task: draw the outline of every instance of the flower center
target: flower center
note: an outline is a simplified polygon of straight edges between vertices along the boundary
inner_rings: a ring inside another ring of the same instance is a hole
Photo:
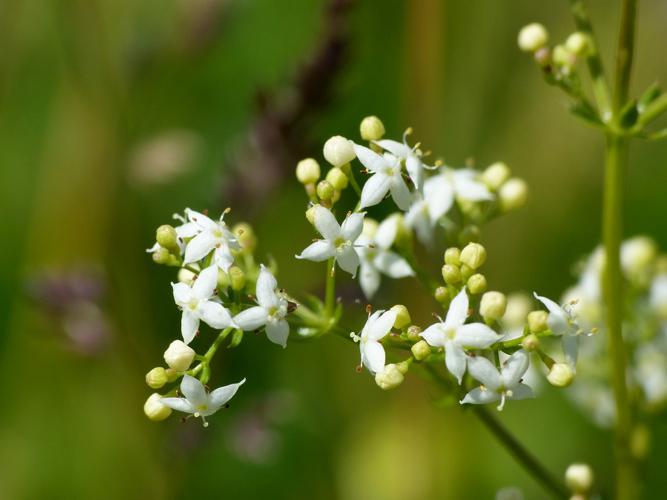
[[[191,298],[188,302],[187,304],[187,308],[191,309],[189,310],[193,310],[197,309],[199,302],[199,300],[195,298]]]
[[[454,328],[449,328],[444,330],[444,334],[446,339],[449,340],[454,340],[456,337],[456,329]]]

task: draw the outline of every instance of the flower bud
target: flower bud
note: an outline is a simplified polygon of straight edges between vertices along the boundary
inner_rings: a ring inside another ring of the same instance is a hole
[[[167,383],[171,383],[178,379],[179,375],[179,372],[178,372],[172,368],[168,368],[165,370],[165,374],[167,378]]]
[[[168,265],[171,261],[171,255],[168,249],[161,246],[152,253],[152,258],[155,263],[161,265]]]
[[[469,266],[463,263],[460,267],[461,274],[464,281],[467,281],[474,273],[475,275],[474,269],[473,269]]]
[[[658,255],[658,250],[656,244],[651,238],[644,236],[638,236],[627,240],[622,244],[620,257],[622,269],[628,278],[635,283],[642,283],[649,280],[656,260]]]
[[[257,239],[253,229],[248,223],[237,223],[232,229],[232,231],[243,250],[248,251],[246,252],[251,253],[255,250],[257,243]]]
[[[228,269],[228,273],[232,289],[236,291],[241,291],[245,286],[246,282],[246,278],[245,274],[242,269],[237,266],[232,266]]]
[[[435,289],[434,296],[435,300],[441,304],[446,304],[450,299],[449,293],[446,287],[439,287]]]
[[[485,292],[487,287],[487,281],[484,275],[478,273],[471,276],[467,281],[467,289],[471,294],[476,295]]]
[[[461,263],[460,258],[460,250],[455,247],[450,247],[445,251],[444,256],[444,260],[445,264],[456,266],[460,266]]]
[[[170,225],[162,225],[157,228],[156,233],[156,241],[160,246],[172,251],[179,252],[178,237],[176,231],[174,227]]]
[[[320,199],[324,201],[328,201],[332,199],[335,193],[334,187],[328,181],[324,180],[317,183],[317,194]]]
[[[217,287],[224,289],[228,288],[231,284],[230,278],[228,273],[220,269],[218,269],[217,282]]]
[[[403,374],[396,364],[389,364],[384,367],[383,371],[379,372],[375,375],[375,382],[382,390],[389,390],[398,387],[404,380],[404,376]]]
[[[523,339],[522,343],[522,347],[528,352],[533,352],[538,349],[540,344],[539,339],[535,334],[530,334]]]
[[[550,65],[552,61],[551,56],[551,52],[550,48],[545,46],[541,48],[534,52],[533,56],[535,61],[540,67],[545,68]]]
[[[479,311],[482,316],[485,320],[498,320],[502,318],[505,312],[507,303],[506,297],[503,293],[495,291],[485,292],[481,299]]]
[[[461,262],[466,265],[473,269],[478,269],[485,263],[487,255],[485,248],[481,245],[477,243],[470,243],[464,247],[461,253],[460,258]]]
[[[427,358],[431,353],[431,349],[428,343],[425,340],[421,340],[415,344],[410,348],[414,358],[418,361],[421,361]]]
[[[445,264],[442,268],[442,275],[444,280],[446,284],[453,285],[460,283],[462,279],[461,272],[459,268],[453,265]]]
[[[180,268],[178,272],[177,278],[180,283],[184,283],[191,286],[195,279],[196,274],[189,270],[185,268]]]
[[[479,241],[481,235],[481,231],[478,225],[467,225],[462,230],[459,235],[459,244],[462,246],[469,244],[467,243],[475,242]]]
[[[524,293],[516,293],[508,295],[506,312],[503,318],[504,325],[509,328],[518,328],[523,327],[527,316],[531,309],[532,304],[530,299]]]
[[[335,190],[340,191],[346,188],[348,185],[349,180],[346,174],[338,167],[334,167],[327,173],[326,180],[332,185]]]
[[[305,185],[309,184],[313,184],[319,180],[321,174],[318,162],[312,158],[307,158],[302,160],[297,164],[296,171],[296,176],[299,182]]]
[[[160,421],[166,419],[171,414],[172,410],[167,406],[161,403],[162,396],[158,393],[154,393],[149,396],[144,405],[144,412],[149,419],[153,421]]]
[[[552,56],[553,60],[556,65],[564,67],[568,69],[572,67],[576,62],[576,58],[565,46],[561,45],[556,45],[553,49]]]
[[[148,386],[154,389],[158,389],[162,387],[167,383],[168,379],[166,371],[163,367],[155,367],[149,371],[146,375],[146,382]]]
[[[420,335],[422,331],[420,327],[416,325],[411,325],[407,330],[407,336],[410,341],[418,341],[421,339]]]
[[[482,181],[492,190],[496,191],[507,181],[511,173],[509,167],[503,162],[496,162],[488,167],[482,174],[481,177]]]
[[[588,36],[584,33],[580,32],[577,32],[570,34],[565,43],[565,47],[573,54],[577,56],[585,55],[588,51],[589,43]]]
[[[176,340],[172,342],[164,353],[164,359],[169,367],[179,372],[187,370],[190,366],[196,354],[194,350],[180,340]]]
[[[380,139],[384,136],[385,132],[385,128],[382,121],[378,117],[374,116],[368,116],[363,119],[360,125],[360,134],[362,139],[368,141],[375,141]]]
[[[548,312],[541,310],[531,311],[527,316],[527,320],[530,333],[540,333],[548,329]]]
[[[314,224],[315,209],[317,205],[313,205],[306,210],[305,214],[306,218],[311,225]]]
[[[592,470],[590,466],[582,463],[570,464],[565,473],[565,481],[568,488],[575,493],[586,493],[591,489],[594,479]]]
[[[549,372],[547,376],[547,380],[553,385],[557,387],[565,387],[569,386],[572,382],[574,378],[574,372],[572,368],[569,364],[565,363],[554,363],[551,367]]]
[[[396,313],[396,319],[393,326],[397,329],[401,330],[407,326],[411,323],[411,318],[408,309],[403,305],[399,304],[394,306],[390,309]]]
[[[335,167],[339,167],[352,161],[356,156],[353,146],[351,141],[341,136],[333,136],[324,143],[323,153],[326,160]]]
[[[528,186],[524,180],[517,178],[512,178],[505,183],[499,190],[499,198],[501,210],[506,212],[520,208],[526,203],[528,195]]]
[[[542,24],[538,23],[532,23],[523,27],[520,31],[518,37],[518,45],[521,50],[527,52],[534,52],[547,44],[548,40],[548,32]]]

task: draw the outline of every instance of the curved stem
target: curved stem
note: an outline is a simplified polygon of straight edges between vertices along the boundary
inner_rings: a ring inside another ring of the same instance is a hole
[[[327,319],[329,319],[333,316],[335,301],[335,260],[332,258],[327,261],[326,265],[327,269],[326,280],[326,287],[325,296],[324,309]]]

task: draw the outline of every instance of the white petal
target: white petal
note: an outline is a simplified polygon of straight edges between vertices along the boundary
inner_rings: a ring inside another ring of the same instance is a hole
[[[296,256],[297,259],[304,259],[318,262],[322,262],[335,255],[336,251],[333,243],[327,240],[318,240],[310,245],[305,249],[303,250],[301,254]]]
[[[227,272],[234,262],[234,258],[227,244],[222,244],[215,248],[213,259],[214,264],[220,268],[224,271]]]
[[[263,307],[268,309],[274,307],[278,304],[278,298],[275,291],[277,287],[277,281],[271,272],[262,264],[256,285],[256,290],[257,302]]]
[[[180,385],[180,391],[194,408],[208,404],[208,397],[202,383],[196,378],[186,374],[184,375]]]
[[[175,226],[175,230],[178,237],[182,239],[189,238],[193,237],[200,232],[200,228],[198,227],[196,223],[189,222],[176,227]]]
[[[435,224],[438,220],[448,212],[452,205],[454,200],[454,193],[452,185],[446,177],[440,175],[430,178],[425,182],[424,191],[424,196],[428,207],[428,211],[431,223]]]
[[[469,302],[465,287],[455,297],[450,304],[445,321],[446,329],[456,328],[463,324],[467,318],[468,314]]]
[[[405,221],[406,225],[414,229],[420,242],[429,247],[433,241],[434,228],[429,218],[428,211],[428,207],[424,201],[415,202],[407,213],[406,212]]]
[[[579,336],[575,335],[566,335],[562,337],[562,346],[566,361],[573,369],[576,367],[578,356],[579,340]]]
[[[334,240],[340,236],[341,228],[332,212],[328,209],[320,205],[316,205],[313,209],[314,210],[313,223],[318,232],[327,240]]]
[[[517,385],[526,372],[529,366],[529,358],[527,353],[523,350],[518,350],[509,357],[503,364],[501,370],[501,375],[503,382],[506,387],[511,388]]]
[[[186,208],[185,212],[191,222],[193,222],[203,229],[211,231],[218,229],[218,224],[207,216],[202,213]]]
[[[236,393],[242,384],[243,385],[246,380],[245,378],[238,383],[232,384],[218,388],[211,392],[209,396],[209,404],[217,409],[218,409],[227,403]]]
[[[276,321],[269,321],[266,326],[266,330],[267,338],[272,342],[281,346],[285,349],[289,333],[289,325],[285,319],[281,319]]]
[[[360,208],[364,208],[376,205],[381,202],[388,192],[392,183],[391,177],[381,172],[372,175],[366,182],[363,187],[360,199]]]
[[[346,246],[336,252],[336,261],[341,268],[352,275],[352,277],[355,277],[357,269],[359,265],[359,258],[354,248],[350,246]]]
[[[523,383],[519,383],[511,389],[512,394],[510,399],[515,400],[520,400],[533,398],[535,397],[533,391],[531,387]]]
[[[371,299],[379,287],[380,283],[380,273],[371,265],[365,264],[367,265],[362,264],[361,266],[359,279],[360,281],[360,285],[367,299]]]
[[[364,146],[354,144],[353,146],[357,157],[364,167],[370,171],[374,172],[382,166],[386,164],[386,162],[382,156],[376,153],[370,149]]]
[[[534,297],[544,304],[548,311],[551,313],[559,315],[563,315],[565,314],[562,308],[555,302],[548,298],[540,296],[534,291]]]
[[[450,341],[445,344],[445,361],[447,368],[457,379],[459,384],[461,384],[462,378],[465,372],[467,356],[462,348],[453,342]]]
[[[500,374],[494,364],[486,358],[482,356],[477,356],[468,358],[468,370],[471,376],[472,376],[484,386],[494,392],[499,388],[502,382]]]
[[[188,345],[193,339],[198,329],[200,320],[198,316],[192,312],[188,310],[184,310],[182,314],[181,323],[181,331],[184,342]]]
[[[410,208],[410,205],[412,200],[412,196],[403,178],[399,175],[394,177],[390,188],[391,194],[393,199],[396,204],[401,210],[406,211]]]
[[[398,142],[393,140],[386,139],[384,140],[375,141],[376,144],[398,157],[405,159],[412,154],[411,148],[403,143]]]
[[[184,263],[186,264],[198,261],[205,257],[215,246],[219,240],[209,231],[204,231],[199,234],[189,241],[185,249]]]
[[[195,411],[190,403],[184,398],[171,397],[165,398],[164,397],[160,399],[160,403],[173,409],[179,411],[187,413],[193,413]]]
[[[419,192],[423,192],[424,180],[424,172],[421,160],[411,153],[406,160],[406,168],[407,172],[415,187]]]
[[[479,387],[474,389],[467,393],[463,400],[460,401],[460,404],[486,404],[498,401],[500,399],[500,395],[498,392],[485,389]]]
[[[238,314],[234,317],[234,323],[241,329],[245,331],[252,331],[266,325],[268,319],[268,315],[266,309],[260,306],[256,306],[243,311]]]
[[[173,295],[175,303],[181,306],[186,305],[190,300],[192,295],[191,289],[187,284],[178,282],[180,283],[172,283],[172,287]]]
[[[372,372],[377,373],[384,369],[385,359],[385,352],[383,347],[379,342],[373,341],[367,341],[362,346],[362,364]]]
[[[212,301],[201,302],[198,309],[198,313],[201,319],[210,326],[217,329],[228,328],[232,323],[231,317],[229,311],[220,303]]]
[[[456,342],[460,345],[465,347],[481,349],[488,347],[500,339],[500,335],[486,325],[481,323],[474,323],[460,326],[456,331]]]
[[[385,337],[389,332],[393,326],[396,320],[396,312],[392,310],[389,310],[384,312],[372,321],[367,332],[367,337],[369,340],[378,341]]]
[[[353,213],[345,218],[341,227],[341,234],[344,239],[351,242],[355,242],[362,232],[363,226],[364,213]]]
[[[539,296],[534,291],[534,296],[545,305],[549,312],[548,323],[549,327],[555,335],[562,335],[566,333],[570,330],[567,314],[557,303],[545,297]]]
[[[445,337],[442,323],[437,323],[428,327],[419,334],[430,345],[434,347],[443,347],[445,344]]]
[[[217,266],[209,266],[209,267],[200,272],[192,287],[192,291],[194,296],[199,299],[207,299],[213,296],[217,285],[218,270]]]
[[[457,196],[465,200],[472,201],[479,201],[492,200],[493,196],[483,184],[470,179],[464,178],[466,177],[455,175],[455,187]]]
[[[375,234],[374,239],[377,246],[383,249],[388,249],[394,244],[399,227],[400,215],[396,214],[388,217],[381,223],[379,225]]]
[[[414,272],[406,260],[393,252],[386,251],[377,255],[374,263],[378,270],[379,270],[388,276],[395,279],[406,277],[414,275]]]

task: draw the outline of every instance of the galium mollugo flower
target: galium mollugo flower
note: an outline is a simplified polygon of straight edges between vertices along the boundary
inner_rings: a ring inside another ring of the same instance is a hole
[[[466,348],[479,349],[485,349],[497,341],[501,336],[487,326],[481,323],[464,324],[468,316],[469,300],[464,287],[452,301],[446,316],[445,320],[430,326],[420,334],[428,344],[434,347],[445,347],[445,361],[447,368],[457,379],[460,384],[466,369],[467,356],[465,350]]]
[[[223,213],[218,221],[214,221],[207,216],[203,214],[190,209],[186,209],[186,214],[190,222],[196,225],[198,232],[187,244],[185,248],[184,264],[196,262],[207,256],[212,251],[214,251],[212,262],[226,272],[234,261],[232,250],[241,250],[241,247],[233,233],[232,233],[223,220],[225,213]]]
[[[563,352],[568,363],[572,368],[576,367],[578,352],[578,337],[584,332],[577,322],[572,309],[572,304],[568,304],[562,307],[550,299],[538,295],[534,293],[535,298],[542,302],[549,312],[547,323],[554,335],[562,337]]]
[[[236,393],[240,386],[244,384],[246,380],[245,378],[238,383],[232,384],[218,388],[208,394],[203,384],[197,378],[187,375],[184,375],[180,385],[180,392],[185,397],[161,397],[160,402],[164,405],[175,410],[191,414],[196,418],[201,418],[205,427],[209,425],[204,418],[216,412],[226,404]]]
[[[340,226],[333,213],[328,209],[320,205],[316,205],[310,210],[313,210],[313,224],[323,238],[314,242],[305,249],[295,258],[321,262],[333,257],[340,268],[354,276],[359,265],[359,257],[355,248],[354,243],[362,232],[364,213],[357,212],[349,214]]]
[[[289,326],[285,318],[288,311],[288,302],[277,290],[277,282],[274,275],[262,264],[256,286],[256,299],[258,305],[242,311],[234,317],[235,324],[244,331],[249,331],[264,327],[268,338],[272,342],[285,347],[289,333]]]
[[[360,334],[358,335],[351,333],[352,338],[359,343],[361,359],[361,365],[365,367],[374,374],[380,373],[384,370],[386,357],[384,349],[380,341],[389,334],[396,320],[397,313],[392,310],[385,311],[379,310],[370,315]]]
[[[199,327],[200,319],[213,328],[222,329],[235,325],[228,311],[221,303],[214,299],[217,282],[218,268],[214,265],[203,270],[191,286],[184,283],[172,283],[174,302],[182,309],[181,332],[185,343],[189,344],[194,337]]]
[[[400,159],[393,155],[388,153],[381,155],[366,147],[354,144],[354,149],[358,159],[371,174],[362,189],[360,200],[360,208],[370,207],[379,204],[389,192],[397,206],[402,210],[407,210],[411,204],[412,195],[402,175],[402,168]]]
[[[507,399],[517,400],[530,398],[534,397],[532,389],[521,381],[529,366],[528,354],[523,350],[518,350],[506,359],[499,371],[492,362],[481,356],[471,357],[468,361],[468,371],[477,380],[483,384],[468,392],[460,404],[485,404],[500,401],[497,410],[502,410]]]
[[[404,161],[409,176],[417,191],[422,192],[424,185],[424,170],[434,168],[423,163],[422,158],[423,154],[419,148],[419,143],[412,147],[407,144],[407,137],[410,133],[412,129],[407,129],[403,135],[403,143],[388,139],[375,141],[375,143],[396,157]]]

